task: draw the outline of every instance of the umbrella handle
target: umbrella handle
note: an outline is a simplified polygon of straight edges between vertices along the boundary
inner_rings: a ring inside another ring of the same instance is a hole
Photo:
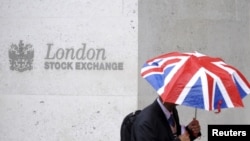
[[[195,115],[193,119],[194,120],[198,119],[197,118],[197,108],[195,108]],[[194,137],[198,137],[199,135],[200,134],[196,134],[192,133]]]
[[[195,114],[194,119],[198,118],[197,117],[197,108],[195,108]]]

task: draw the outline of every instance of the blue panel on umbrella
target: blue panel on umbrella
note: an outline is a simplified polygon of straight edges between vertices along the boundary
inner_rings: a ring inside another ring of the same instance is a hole
[[[155,75],[150,75],[145,78],[151,85],[156,91],[161,87],[162,87],[163,83],[161,82],[163,82],[161,74],[153,74]]]
[[[204,109],[204,101],[203,97],[202,86],[201,79],[199,78],[191,89],[184,100],[182,104],[183,105],[194,107],[202,109]]]
[[[165,69],[163,74],[156,73],[148,76],[145,78],[152,86],[156,91],[164,85],[164,81],[166,77],[173,68],[173,66],[169,67]]]
[[[214,109],[223,108],[228,108],[228,107],[222,94],[220,89],[219,88],[217,84],[216,83],[215,89],[214,96],[215,94],[214,98],[214,102],[213,105]],[[221,104],[218,103],[222,102],[221,103]]]

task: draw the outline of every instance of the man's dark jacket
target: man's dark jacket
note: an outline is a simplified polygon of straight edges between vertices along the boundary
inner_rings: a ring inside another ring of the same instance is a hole
[[[175,139],[169,124],[160,106],[157,101],[156,99],[152,104],[148,106],[144,109],[142,111],[137,117],[133,125],[132,130],[131,137],[131,141],[180,141],[179,138]],[[181,134],[181,127],[180,125],[178,113],[176,108],[174,108],[173,112],[177,127],[177,136]],[[193,140],[196,138],[191,135],[190,134],[190,139]]]

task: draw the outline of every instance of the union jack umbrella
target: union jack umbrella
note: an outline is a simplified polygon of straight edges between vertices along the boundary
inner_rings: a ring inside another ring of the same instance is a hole
[[[230,65],[225,63],[222,59],[208,56],[197,52],[191,53],[170,52],[148,60],[143,66],[141,70],[141,76],[147,80],[157,92],[163,100],[163,101],[177,104],[182,105],[194,107],[199,109],[203,109],[208,111],[217,110],[220,112],[220,109],[225,108],[244,107],[242,100],[245,96],[249,95],[250,91],[250,84],[240,71],[234,67]]]

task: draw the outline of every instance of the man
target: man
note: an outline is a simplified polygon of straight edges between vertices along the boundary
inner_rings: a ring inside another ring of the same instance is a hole
[[[161,98],[159,96],[152,104],[148,106],[144,109],[142,111],[137,117],[133,125],[131,133],[131,141],[192,141],[201,135],[199,122],[195,119],[188,124],[188,126],[181,126],[179,120],[178,112],[176,108],[176,104],[170,103],[166,103],[162,102]],[[170,121],[171,117],[172,114],[174,118],[174,120]]]

